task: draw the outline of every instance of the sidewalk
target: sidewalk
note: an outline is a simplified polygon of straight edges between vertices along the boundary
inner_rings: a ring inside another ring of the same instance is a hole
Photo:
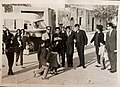
[[[65,71],[61,68],[58,69],[59,73],[58,75],[53,76],[50,74],[48,74],[48,76],[49,80],[41,80],[41,77],[35,78],[33,76],[33,71],[38,68],[37,57],[37,55],[36,54],[32,54],[28,56],[26,55],[24,55],[24,66],[27,68],[22,69],[18,66],[14,66],[16,65],[14,63],[13,69],[15,73],[16,74],[12,76],[8,76],[7,73],[7,65],[6,59],[4,54],[3,57],[3,65],[4,63],[5,67],[3,67],[3,77],[2,82],[5,83],[9,83],[26,84],[40,84],[57,85],[116,85],[117,83],[117,73],[111,73],[107,70],[109,67],[109,63],[107,60],[106,64],[107,68],[106,70],[102,70],[99,68],[95,67],[96,61],[96,57],[93,46],[88,46],[85,51],[85,57],[87,69],[83,69],[82,67],[77,68],[76,66],[80,63],[79,62],[78,56],[76,51],[75,49],[74,58],[74,67],[72,68],[66,68]]]

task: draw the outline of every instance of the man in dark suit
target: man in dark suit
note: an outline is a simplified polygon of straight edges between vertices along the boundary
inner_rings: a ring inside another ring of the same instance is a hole
[[[73,57],[74,49],[74,45],[75,33],[76,32],[72,31],[70,26],[67,26],[66,29],[66,34],[67,38],[66,43],[66,51],[67,59],[68,67],[73,67]]]
[[[84,50],[85,45],[87,45],[88,41],[88,40],[87,36],[84,30],[80,30],[80,28],[79,24],[75,24],[75,31],[76,31],[75,35],[76,43],[76,47],[77,49],[80,62],[80,63],[77,67],[83,66],[83,68],[86,68],[85,65]]]
[[[105,46],[107,50],[108,54],[108,56],[110,63],[111,68],[109,69],[111,73],[113,73],[117,71],[117,32],[114,28],[113,24],[112,23],[108,23],[107,28],[109,30],[106,35],[106,42]]]

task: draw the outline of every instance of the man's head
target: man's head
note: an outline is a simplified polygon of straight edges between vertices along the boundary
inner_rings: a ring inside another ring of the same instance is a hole
[[[70,32],[69,31],[71,30],[71,27],[70,26],[66,26],[66,31]]]
[[[60,28],[58,27],[55,28],[55,33],[59,34],[60,32]]]
[[[102,32],[103,30],[103,26],[102,25],[98,25],[97,23],[96,28],[97,33],[98,32]]]
[[[79,24],[75,24],[75,29],[73,30],[77,31],[80,27],[80,25]]]
[[[47,26],[46,29],[47,29],[47,33],[50,33],[51,31],[51,26]]]
[[[42,48],[43,47],[45,46],[45,41],[43,39],[40,43]]]
[[[22,30],[18,29],[15,31],[19,34],[22,32],[20,31]]]
[[[21,33],[24,34],[25,34],[25,29],[21,29]]]
[[[108,23],[107,26],[108,31],[109,30],[114,28],[114,27],[113,23]]]

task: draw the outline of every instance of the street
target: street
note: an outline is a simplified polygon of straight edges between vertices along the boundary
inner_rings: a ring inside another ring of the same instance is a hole
[[[116,85],[117,83],[117,73],[110,73],[109,70],[107,70],[109,67],[109,62],[107,57],[106,60],[106,69],[104,70],[99,69],[101,68],[95,67],[96,63],[96,57],[95,50],[93,44],[89,44],[86,48],[85,46],[85,59],[86,69],[84,69],[81,67],[77,68],[78,63],[79,65],[79,60],[78,55],[76,49],[74,51],[74,55],[73,68],[67,68],[66,66],[65,71],[63,68],[59,68],[58,71],[58,75],[54,75],[48,74],[48,76],[46,76],[50,79],[46,80],[42,80],[41,77],[39,77],[35,78],[33,75],[33,71],[37,69],[38,68],[37,55],[35,52],[30,54],[31,55],[24,55],[24,67],[26,68],[22,68],[19,66],[15,66],[15,60],[14,63],[13,70],[15,75],[11,76],[8,76],[7,73],[8,66],[7,65],[7,60],[5,55],[6,54],[2,55],[2,59],[3,63],[2,64],[4,65],[2,69],[2,83],[9,83],[26,84],[45,84],[62,85]],[[89,42],[93,35],[93,33],[88,33],[90,34],[87,34],[89,38],[88,37]]]

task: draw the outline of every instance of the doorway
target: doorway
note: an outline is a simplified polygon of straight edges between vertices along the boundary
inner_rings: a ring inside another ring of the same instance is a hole
[[[82,17],[79,17],[79,25],[81,25]]]
[[[92,19],[92,31],[94,31],[94,16]]]

